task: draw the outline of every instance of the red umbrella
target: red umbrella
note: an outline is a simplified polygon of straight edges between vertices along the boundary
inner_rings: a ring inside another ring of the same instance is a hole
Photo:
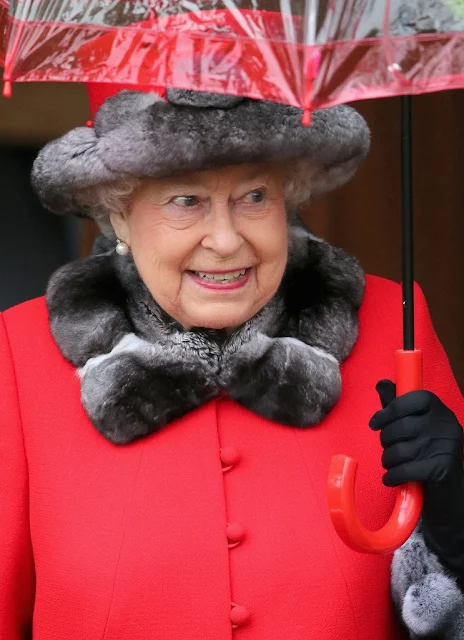
[[[11,82],[50,81],[118,82],[122,84],[169,86],[227,93],[284,102],[310,110],[355,100],[396,95],[407,95],[464,87],[464,12],[461,0],[338,0],[59,0],[0,0],[0,30],[4,36],[4,77],[7,93]],[[92,45],[93,59],[83,58],[78,54],[86,44]]]
[[[306,0],[129,0],[0,0],[0,60],[4,65],[4,95],[11,95],[12,82],[53,81],[111,83],[114,93],[120,88],[116,84],[142,89],[148,87],[171,87],[237,95],[286,103],[303,108],[303,123],[310,124],[311,110],[355,100],[399,95],[403,96],[464,87],[464,10],[462,0]],[[356,462],[342,455],[333,459],[329,480],[329,510],[340,537],[355,550],[379,553],[388,552],[400,546],[410,535],[420,515],[422,498],[419,486],[411,483],[399,490],[393,515],[385,527],[377,532],[367,531],[357,517],[354,504],[354,481]],[[403,258],[404,346],[396,355],[398,394],[421,387],[421,353],[414,349],[412,218],[410,158],[410,100],[403,98]]]

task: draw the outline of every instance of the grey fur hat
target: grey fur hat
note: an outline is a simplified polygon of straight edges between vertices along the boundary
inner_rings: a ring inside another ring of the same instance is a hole
[[[355,110],[345,105],[313,112],[311,127],[302,125],[302,111],[294,107],[276,103],[196,92],[170,89],[162,99],[158,94],[124,90],[106,100],[97,111],[93,127],[79,127],[45,146],[35,161],[32,174],[33,184],[43,204],[56,213],[87,213],[79,210],[79,193],[90,187],[132,176],[142,177],[165,177],[181,172],[205,170],[230,165],[259,162],[282,163],[299,162],[299,175],[310,182],[311,195],[318,195],[342,185],[351,178],[369,149],[370,137],[366,122]]]

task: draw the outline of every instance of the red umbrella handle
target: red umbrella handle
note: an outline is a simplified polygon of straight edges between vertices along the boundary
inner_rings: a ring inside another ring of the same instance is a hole
[[[368,530],[361,522],[356,512],[355,501],[355,478],[358,462],[348,456],[338,455],[333,457],[329,473],[328,494],[329,511],[334,526],[339,536],[346,545],[358,552],[381,554],[389,553],[400,547],[409,537],[415,528],[421,513],[423,502],[422,490],[419,483],[408,483],[399,488],[393,512],[387,523],[378,531]],[[420,350],[409,351],[399,350],[395,355],[397,386],[397,395],[422,388],[422,354]]]

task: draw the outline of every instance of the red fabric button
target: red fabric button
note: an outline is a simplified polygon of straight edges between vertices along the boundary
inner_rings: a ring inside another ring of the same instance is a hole
[[[250,617],[249,611],[246,607],[239,605],[233,605],[230,613],[230,617],[231,621],[234,626],[241,626],[245,624],[249,621]]]
[[[240,460],[240,455],[237,449],[233,447],[225,447],[220,449],[220,457],[222,462],[225,466],[230,467],[236,465]]]
[[[245,531],[244,526],[237,522],[228,523],[226,528],[226,532],[227,538],[231,541],[235,543],[241,542],[245,536]]]

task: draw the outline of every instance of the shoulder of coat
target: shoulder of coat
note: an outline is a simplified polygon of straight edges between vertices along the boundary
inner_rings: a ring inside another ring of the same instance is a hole
[[[48,326],[48,314],[46,305],[45,296],[41,296],[24,302],[10,308],[3,312],[3,317],[7,323],[14,322],[23,324],[27,324],[27,323],[36,325],[39,321]]]
[[[56,348],[53,338],[50,331],[48,312],[44,296],[24,302],[3,312],[2,316],[11,345],[19,345],[22,351],[28,349],[34,352],[38,345],[47,350],[49,348]]]
[[[372,303],[376,304],[380,303],[384,306],[390,304],[396,304],[399,298],[401,301],[402,292],[401,285],[395,281],[376,275],[366,274],[366,284],[364,300],[365,304]]]

